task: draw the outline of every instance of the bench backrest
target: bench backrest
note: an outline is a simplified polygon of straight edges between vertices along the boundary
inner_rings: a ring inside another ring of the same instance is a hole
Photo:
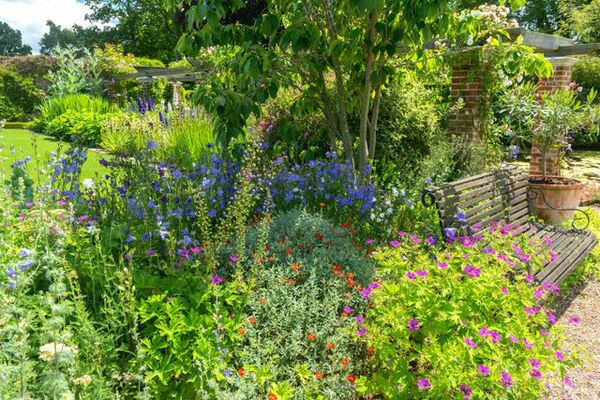
[[[460,212],[464,213],[466,222],[470,225],[479,223],[484,227],[495,221],[505,221],[512,224],[522,224],[529,219],[528,182],[528,175],[517,167],[508,167],[508,168],[472,176],[456,181],[424,190],[423,201],[425,205],[435,205],[438,209],[442,229],[449,227],[456,227],[456,215]]]

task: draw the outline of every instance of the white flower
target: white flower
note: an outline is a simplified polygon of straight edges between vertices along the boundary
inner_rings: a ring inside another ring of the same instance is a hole
[[[87,178],[83,180],[82,183],[87,189],[94,189],[96,186],[92,178]]]
[[[43,361],[49,362],[53,360],[56,354],[67,353],[71,353],[75,354],[77,351],[77,346],[70,347],[62,343],[52,342],[44,345],[40,347],[40,354],[39,358]]]

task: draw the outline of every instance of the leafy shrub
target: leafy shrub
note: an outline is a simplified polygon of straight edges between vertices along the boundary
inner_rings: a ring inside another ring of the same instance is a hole
[[[68,112],[74,113],[86,111],[90,113],[99,114],[107,114],[116,111],[116,107],[103,98],[90,96],[85,94],[73,94],[47,99],[39,108],[39,116],[32,124],[32,129],[41,132],[46,132],[51,121]]]
[[[600,57],[594,56],[588,56],[578,60],[578,62],[573,65],[572,80],[582,86],[586,94],[591,89],[595,89],[598,93],[600,90]]]
[[[30,120],[33,116],[35,108],[41,101],[43,94],[41,90],[36,87],[31,79],[23,78],[16,73],[10,70],[0,68],[0,117],[9,121],[23,121]]]
[[[12,71],[22,77],[31,79],[34,82],[35,86],[42,90],[47,90],[49,83],[46,77],[49,71],[55,71],[58,67],[58,60],[54,57],[43,55],[30,55],[28,56],[0,56],[0,69],[7,69]]]
[[[399,80],[394,82],[387,88],[383,92],[380,106],[376,149],[377,173],[385,183],[398,178],[397,170],[410,171],[418,167],[421,160],[432,154],[432,148],[439,140],[440,136],[444,134],[440,128],[440,111],[436,102],[438,96],[434,90],[428,88],[414,76],[406,75]]]
[[[141,115],[136,113],[120,112],[105,121],[101,129],[101,147],[113,154],[124,156],[130,156],[139,152],[143,149],[147,148],[149,141],[156,140],[163,135],[164,129],[163,125],[160,121],[157,113],[148,113]]]
[[[60,139],[71,139],[82,145],[93,146],[99,143],[101,130],[105,122],[106,114],[100,114],[93,111],[84,110],[78,111],[74,111],[70,110],[51,120],[47,125],[45,132]]]
[[[556,321],[555,316],[541,303],[541,299],[551,299],[558,288],[547,283],[535,288],[529,283],[534,280],[525,272],[524,260],[529,260],[532,270],[543,267],[552,256],[526,237],[518,235],[519,229],[503,225],[495,225],[473,240],[464,237],[445,248],[430,248],[431,239],[423,240],[413,236],[402,236],[390,246],[377,254],[379,278],[385,282],[382,289],[375,292],[371,298],[374,304],[369,314],[369,328],[365,337],[374,350],[374,375],[361,378],[358,385],[362,393],[380,393],[387,398],[452,398],[456,397],[537,398],[542,391],[544,381],[564,381],[565,368],[578,364],[577,349],[566,349],[557,330],[547,331]]]

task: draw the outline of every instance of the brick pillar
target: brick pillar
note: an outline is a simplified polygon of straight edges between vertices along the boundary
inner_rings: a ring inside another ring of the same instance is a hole
[[[568,88],[571,82],[572,70],[572,65],[577,59],[566,57],[547,58],[553,64],[554,70],[553,75],[548,78],[541,79],[538,85],[538,92],[539,94],[557,91]],[[559,153],[558,148],[553,148],[550,153],[549,158],[546,162],[547,175],[560,175]],[[541,155],[536,146],[532,144],[530,166],[530,175],[542,175]],[[538,102],[542,101],[541,96],[538,96]]]
[[[461,98],[464,103],[463,107],[450,115],[448,130],[449,134],[463,137],[468,140],[477,140],[481,138],[481,134],[485,127],[485,118],[483,118],[483,108],[485,108],[486,101],[482,79],[482,72],[484,67],[476,54],[473,53],[455,60],[453,64],[451,90],[451,101],[454,106]]]

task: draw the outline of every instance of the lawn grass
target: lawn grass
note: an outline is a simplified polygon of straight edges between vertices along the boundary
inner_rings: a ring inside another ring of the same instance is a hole
[[[31,174],[31,178],[37,181],[38,175],[35,171],[36,164],[41,168],[45,168],[50,152],[58,152],[61,147],[63,152],[69,147],[69,143],[62,142],[54,138],[38,134],[22,129],[4,129],[0,131],[0,177],[11,174],[11,165],[18,159],[23,159],[28,156],[32,157],[31,165],[35,168],[30,168]],[[103,156],[96,151],[91,149],[87,151],[87,160],[82,168],[81,178],[94,178],[96,173],[101,174],[107,173],[107,169],[99,164],[99,161]],[[10,154],[11,147],[15,150],[14,154]]]

